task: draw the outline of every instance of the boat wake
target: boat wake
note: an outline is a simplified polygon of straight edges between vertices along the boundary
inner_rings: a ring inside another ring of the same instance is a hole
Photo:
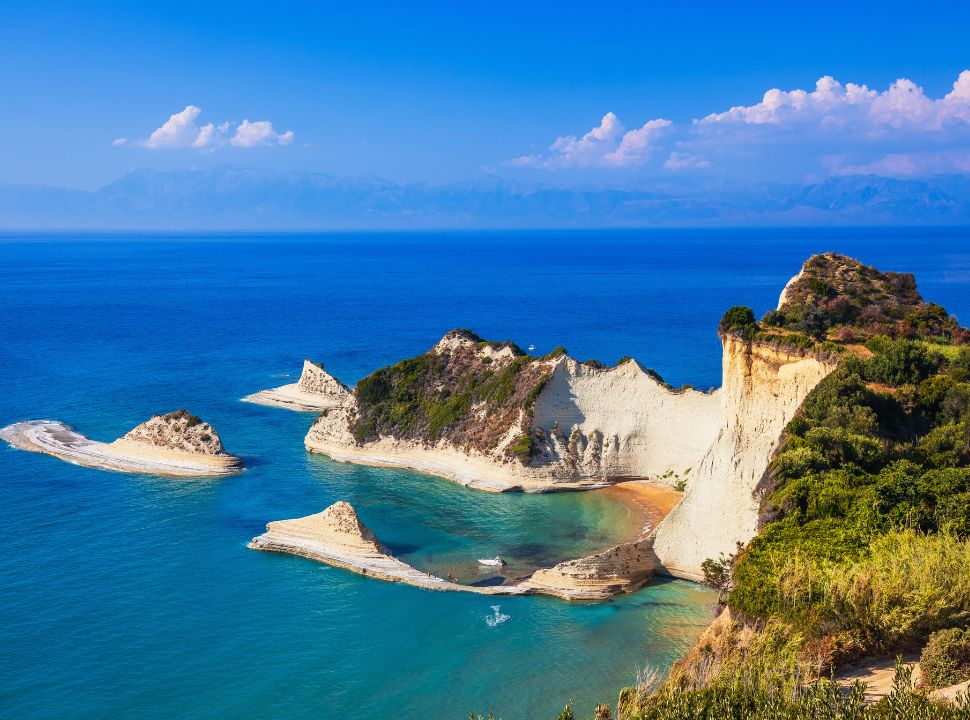
[[[486,624],[490,627],[494,627],[510,619],[509,615],[500,612],[501,605],[495,605],[490,607],[494,614],[484,617]]]

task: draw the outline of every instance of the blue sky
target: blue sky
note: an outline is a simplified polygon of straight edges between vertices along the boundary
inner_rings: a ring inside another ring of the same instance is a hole
[[[616,3],[257,3],[42,3],[6,0],[0,7],[0,180],[94,189],[134,167],[201,168],[227,163],[263,168],[321,171],[337,175],[379,175],[397,181],[445,182],[490,173],[555,182],[616,183],[692,175],[797,180],[855,171],[904,176],[970,171],[970,76],[955,90],[961,72],[970,68],[970,4],[960,3],[749,3]],[[807,99],[789,91],[813,91],[822,77],[834,77]],[[783,90],[770,107],[759,103],[771,88]],[[890,86],[905,77],[913,86]],[[179,118],[153,137],[178,112]]]

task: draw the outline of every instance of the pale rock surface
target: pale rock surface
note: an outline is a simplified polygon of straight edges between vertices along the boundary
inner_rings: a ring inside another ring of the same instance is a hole
[[[137,426],[123,436],[119,441],[144,444],[157,448],[192,454],[208,455],[212,456],[227,455],[218,434],[212,426],[184,410],[180,410],[166,415],[156,415],[147,421]]]
[[[339,407],[351,397],[350,389],[324,370],[322,366],[309,360],[304,360],[301,376],[298,382],[258,392],[243,398],[242,401],[305,412],[317,412],[331,408]]]
[[[183,411],[153,417],[114,442],[107,443],[91,440],[63,423],[50,420],[39,420],[16,423],[0,430],[0,437],[19,449],[48,454],[71,463],[99,469],[136,473],[178,476],[222,475],[237,472],[243,467],[241,459],[226,452],[216,431],[209,425]]]
[[[433,446],[419,442],[386,438],[358,444],[347,428],[355,413],[353,395],[339,408],[326,410],[315,422],[305,438],[306,449],[324,454],[338,461],[419,470],[481,490],[541,492],[600,488],[619,480],[636,477],[671,482],[698,463],[718,431],[720,406],[716,392],[705,393],[694,390],[674,391],[659,382],[633,360],[612,368],[594,368],[564,356],[548,360],[553,372],[536,400],[531,430],[538,450],[528,465],[508,456],[504,449],[522,433],[517,422],[512,423],[503,439],[490,454],[454,446],[444,440]],[[460,345],[475,345],[472,341],[449,332],[430,352],[452,352]],[[510,348],[483,344],[476,350],[500,362],[512,362],[515,357]]]
[[[721,408],[718,392],[705,393],[690,389],[675,392],[649,374],[633,359],[612,368],[594,368],[564,356],[558,361],[550,379],[536,401],[533,428],[545,441],[539,445],[539,457],[533,463],[553,480],[599,477],[612,479],[633,477],[661,480],[683,475],[697,464],[714,439],[721,423]]]
[[[251,549],[291,554],[316,560],[366,576],[387,581],[403,583],[425,589],[495,595],[547,594],[570,600],[596,600],[631,591],[643,585],[651,577],[650,555],[646,541],[624,544],[586,558],[562,563],[551,569],[538,571],[530,578],[518,584],[482,586],[465,585],[440,578],[421,571],[395,558],[360,520],[352,506],[345,501],[338,501],[322,512],[301,518],[270,522],[265,533],[254,538],[248,545]]]
[[[788,302],[788,294],[790,290],[802,277],[804,272],[804,268],[791,278],[789,280],[781,291],[776,309],[779,310]]]
[[[523,585],[553,592],[563,597],[588,599],[607,598],[620,593],[631,592],[645,585],[654,574],[655,562],[651,551],[652,537],[634,542],[622,544],[583,558],[562,562],[551,568],[538,570]]]
[[[723,383],[720,395],[722,424],[715,440],[688,477],[684,498],[661,523],[655,536],[654,549],[663,572],[695,580],[702,579],[701,565],[705,559],[734,553],[738,542],[745,543],[757,534],[760,502],[757,490],[784,429],[810,391],[835,368],[834,364],[812,357],[747,342],[727,335],[723,340],[724,347],[722,365]]]

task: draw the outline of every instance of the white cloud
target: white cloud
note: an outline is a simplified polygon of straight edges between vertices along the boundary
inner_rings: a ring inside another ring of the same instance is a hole
[[[930,99],[921,87],[905,77],[898,79],[882,92],[852,83],[842,84],[829,75],[818,80],[814,91],[772,89],[765,93],[761,102],[748,106],[736,106],[724,112],[714,113],[694,122],[699,124],[732,123],[736,124],[789,126],[809,124],[842,132],[847,128],[872,133],[891,128],[930,131],[941,131],[951,123],[970,123],[970,71],[965,70],[960,74],[950,93],[939,99]]]
[[[141,145],[153,149],[187,147],[193,144],[200,133],[200,129],[196,126],[195,121],[201,112],[199,107],[192,105],[188,105],[180,112],[172,114],[168,120],[155,130],[151,134]]]
[[[656,141],[661,137],[665,130],[673,124],[669,119],[654,119],[645,123],[640,129],[630,131],[624,134],[617,149],[603,156],[602,160],[609,164],[620,167],[640,164],[648,159],[654,149]]]
[[[701,156],[673,151],[663,165],[664,169],[676,171],[680,170],[709,168],[711,165],[710,161]]]
[[[638,129],[624,133],[624,126],[612,111],[603,116],[599,125],[580,137],[574,135],[560,136],[550,146],[546,153],[523,156],[510,161],[512,165],[551,168],[606,166],[622,167],[641,163],[651,154],[654,141],[671,122],[664,119],[650,120]]]
[[[620,119],[612,112],[606,114],[598,126],[581,136],[567,135],[557,138],[546,151],[517,158],[510,165],[554,170],[596,167],[621,169],[638,168],[638,174],[694,170],[752,179],[800,180],[821,175],[869,172],[901,177],[951,172],[968,172],[967,159],[970,155],[970,70],[964,70],[943,97],[930,97],[922,87],[907,78],[899,78],[882,91],[859,83],[842,83],[831,76],[820,77],[812,90],[774,88],[764,93],[760,101],[750,105],[738,105],[679,125],[663,118],[651,119],[639,128],[625,133]]]
[[[123,137],[120,137],[113,140],[112,143],[113,146],[123,146],[127,144],[127,138]]]
[[[270,121],[253,121],[245,120],[233,129],[231,123],[224,122],[217,125],[211,122],[200,126],[196,122],[202,111],[198,106],[188,105],[180,112],[174,114],[164,123],[150,134],[148,138],[138,143],[144,147],[152,149],[177,148],[191,148],[202,151],[211,151],[226,144],[244,148],[278,144],[284,146],[293,140],[294,134],[291,130],[280,134],[275,132]],[[113,143],[119,145],[127,142],[122,138]]]
[[[289,144],[295,135],[291,130],[278,135],[274,130],[272,123],[268,121],[261,121],[251,122],[245,118],[237,128],[235,133],[230,140],[231,145],[242,147],[252,147],[276,144],[283,145]]]

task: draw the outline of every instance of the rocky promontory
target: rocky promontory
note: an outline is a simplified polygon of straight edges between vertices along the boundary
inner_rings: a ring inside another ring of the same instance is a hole
[[[505,585],[466,585],[425,573],[394,557],[361,521],[350,503],[338,501],[320,513],[300,518],[270,522],[265,533],[252,539],[248,546],[252,549],[290,554],[305,557],[376,579],[407,584],[425,589],[495,595],[546,594],[569,600],[600,600],[641,587],[653,575],[648,539],[620,545],[589,557],[565,562],[546,570],[537,571],[531,578]]]
[[[594,362],[576,362],[561,348],[541,357],[529,356],[511,342],[487,342],[468,330],[450,331],[426,353],[379,370],[359,382],[344,404],[323,412],[306,436],[305,447],[340,461],[417,469],[481,490],[543,492],[604,487],[620,479],[645,478],[673,484],[698,461],[718,432],[717,394],[669,387],[654,373],[630,358],[611,367]]]
[[[326,372],[322,364],[305,359],[299,382],[257,392],[241,399],[246,402],[284,408],[297,411],[314,412],[341,406],[350,396],[350,389]]]
[[[211,425],[183,409],[171,413],[156,415],[111,443],[90,440],[63,423],[50,420],[39,420],[16,423],[0,430],[0,437],[20,449],[52,455],[68,462],[94,468],[124,472],[181,476],[223,475],[239,471],[242,467],[242,460],[226,451],[217,432]]]
[[[940,307],[921,299],[912,275],[879,271],[845,256],[829,253],[811,256],[782,291],[778,306],[757,322],[751,308],[729,308],[717,329],[722,345],[722,385],[708,392],[670,386],[654,371],[627,357],[613,365],[572,359],[562,347],[541,357],[527,354],[513,343],[488,341],[467,330],[452,330],[424,353],[373,372],[319,415],[305,438],[305,447],[338,461],[415,469],[482,490],[540,492],[594,489],[631,479],[642,479],[686,490],[683,499],[658,528],[650,549],[658,571],[698,580],[703,560],[730,554],[758,533],[760,500],[767,469],[784,431],[812,390],[850,355],[867,352],[862,344],[876,337],[937,337],[952,343],[967,343],[967,332]]]

